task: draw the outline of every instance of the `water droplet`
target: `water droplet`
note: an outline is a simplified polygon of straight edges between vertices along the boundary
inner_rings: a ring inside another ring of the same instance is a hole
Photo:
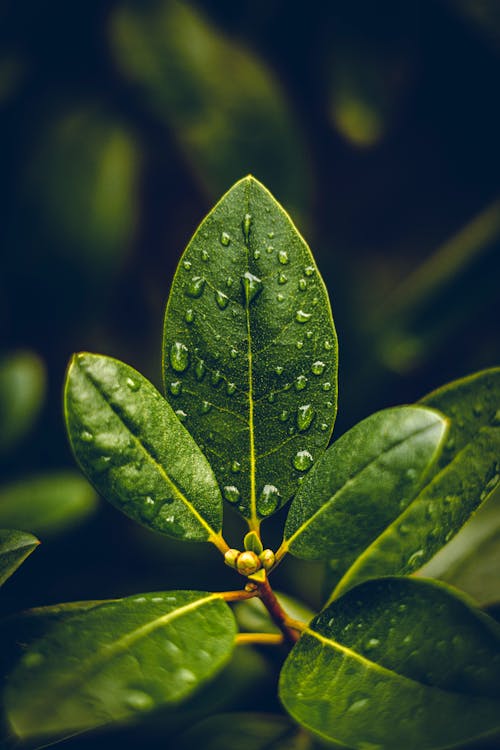
[[[320,375],[324,372],[325,366],[326,366],[324,362],[320,360],[316,360],[311,366],[311,369],[312,373],[316,375]]]
[[[243,234],[245,242],[248,245],[251,226],[252,218],[251,214],[246,213],[243,220],[242,225]]]
[[[177,521],[174,515],[170,512],[168,507],[161,508],[156,521],[156,528],[160,527],[164,531],[175,536],[181,536],[184,532],[182,525]]]
[[[237,349],[233,348],[231,348],[230,353],[231,358],[235,359],[238,353]]]
[[[277,375],[281,375],[283,373],[284,369],[282,366],[277,366],[276,365],[275,372]]]
[[[322,387],[323,391],[329,391],[331,388],[331,383],[328,381],[327,381],[323,383]]]
[[[299,406],[297,410],[297,418],[296,420],[299,431],[304,431],[308,430],[314,418],[315,414],[313,407],[309,404],[305,405]]]
[[[239,473],[241,470],[241,465],[239,461],[235,460],[233,460],[233,461],[231,464],[231,472],[234,473]]]
[[[227,306],[229,302],[229,297],[222,292],[218,290],[216,291],[215,292],[215,296],[216,302],[218,306],[221,310],[224,310]]]
[[[205,287],[206,281],[204,277],[196,276],[192,278],[187,286],[185,291],[187,295],[193,298],[199,298],[203,293]]]
[[[180,653],[180,648],[173,642],[168,640],[164,642],[164,647],[165,651],[169,654],[170,657],[179,655]]]
[[[158,509],[154,500],[151,496],[148,495],[144,498],[140,512],[141,517],[145,520],[152,520],[158,512]]]
[[[233,382],[228,382],[226,388],[226,392],[228,395],[232,395],[235,393],[236,389],[236,384]]]
[[[302,349],[304,344],[303,341],[299,340],[296,343],[296,348],[300,350],[301,349]]]
[[[224,486],[223,491],[224,497],[228,502],[232,504],[236,504],[240,499],[240,492],[236,486]]]
[[[226,232],[222,232],[220,237],[220,241],[222,245],[227,247],[230,243],[231,239],[230,235]]]
[[[269,239],[273,239],[275,235],[273,230],[268,232],[268,237]]]
[[[284,422],[288,420],[289,416],[289,412],[287,410],[283,410],[280,414],[279,417],[280,421]]]
[[[189,352],[187,346],[180,342],[175,342],[171,345],[170,352],[170,362],[173,369],[178,372],[183,372],[188,368],[189,362]]]
[[[200,410],[202,414],[206,414],[210,411],[212,407],[211,403],[205,400],[203,400],[201,404],[201,406]]]
[[[187,413],[184,411],[180,409],[178,410],[176,410],[175,413],[180,421],[183,422],[185,421],[187,417]]]
[[[302,471],[306,471],[312,466],[313,462],[313,458],[310,452],[306,450],[301,450],[294,456],[292,461],[293,465],[297,470]]]
[[[303,390],[306,386],[308,381],[307,377],[303,375],[301,375],[296,378],[295,383],[295,388],[298,392],[299,391]]]
[[[195,365],[194,372],[195,370],[195,375],[198,381],[200,381],[204,378],[206,371],[205,364],[203,360],[202,359],[198,359]]]
[[[190,261],[186,260],[184,261],[183,262],[183,266],[185,270],[190,270],[192,265],[192,264]]]
[[[267,401],[270,403],[272,403],[274,402],[276,398],[276,394],[274,392],[270,392],[267,397]]]
[[[261,251],[258,249],[256,249],[253,254],[254,259],[257,260],[259,259],[261,255]]]
[[[416,479],[417,475],[417,470],[414,468],[409,468],[406,472],[406,476],[409,480],[413,480]]]
[[[320,430],[324,432],[328,430],[328,424],[323,422],[320,426]]]
[[[192,308],[188,308],[185,313],[185,321],[188,323],[192,323],[194,319],[194,312]]]
[[[283,385],[283,390],[286,391],[290,390],[292,383],[288,382],[289,383],[285,383],[284,387]]]
[[[178,380],[174,381],[169,384],[169,389],[172,395],[177,396],[181,393],[182,389],[182,382]]]
[[[179,682],[192,683],[196,681],[196,677],[194,673],[190,670],[185,668],[181,668],[174,674],[174,679]]]
[[[212,385],[215,387],[219,386],[222,380],[222,375],[220,371],[216,370],[211,373],[211,375],[210,380]]]
[[[309,266],[304,269],[305,276],[312,276],[314,273],[315,269],[313,266]]]
[[[281,264],[285,265],[289,263],[289,259],[288,254],[285,250],[280,250],[278,254],[278,259]]]
[[[307,284],[306,279],[302,278],[298,280],[298,287],[300,291],[305,291],[307,288]]]
[[[312,330],[308,330],[306,333],[306,337],[307,339],[311,339],[313,335],[313,331]]]
[[[378,648],[380,645],[380,640],[376,638],[372,638],[368,640],[368,641],[365,645],[365,650],[369,651]]]
[[[330,350],[333,348],[333,344],[328,340],[325,340],[324,343],[324,349],[326,350]]]
[[[288,433],[290,436],[294,435],[296,431],[296,427],[294,425],[290,425],[288,429]]]
[[[274,485],[266,484],[263,488],[257,503],[257,507],[258,511],[261,516],[267,516],[273,513],[278,507],[280,499],[280,494],[278,489]]]
[[[139,390],[140,388],[140,382],[139,382],[135,380],[130,377],[127,377],[126,382],[126,384],[130,389],[131,390],[135,392]]]
[[[297,310],[295,318],[297,322],[301,323],[305,323],[306,322],[311,318],[311,314],[309,313],[304,312],[304,311],[300,309],[298,310]]]
[[[414,569],[422,564],[422,559],[424,556],[424,550],[420,549],[411,555],[409,559],[407,564],[410,569]]]
[[[365,710],[369,706],[370,702],[369,697],[362,694],[355,694],[352,699],[347,709],[347,713],[353,713],[355,714]],[[380,745],[373,745],[370,743],[360,743],[359,747],[364,749],[362,750],[380,750]]]
[[[92,433],[86,430],[83,430],[80,435],[80,439],[85,443],[89,443],[93,441],[94,437]]]
[[[245,296],[246,303],[250,304],[261,291],[262,289],[262,281],[258,277],[254,275],[247,271],[243,276],[241,280]]]
[[[282,285],[283,284],[287,283],[288,279],[286,275],[284,273],[280,273],[278,277],[278,283]]]
[[[205,262],[209,260],[210,256],[207,250],[205,249],[204,248],[201,252],[201,260]]]
[[[283,294],[279,293],[276,298],[278,302],[283,302],[285,298]]]
[[[226,285],[228,288],[232,287],[233,283],[234,283],[234,279],[230,276],[229,275],[226,279]]]

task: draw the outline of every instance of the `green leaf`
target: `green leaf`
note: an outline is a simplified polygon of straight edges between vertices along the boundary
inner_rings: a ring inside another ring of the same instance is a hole
[[[301,478],[326,447],[334,421],[337,397],[337,343],[327,294],[309,249],[285,212],[263,186],[250,176],[237,183],[220,201],[202,223],[187,247],[175,276],[166,310],[164,338],[164,377],[168,400],[184,414],[185,424],[211,460],[226,500],[248,519],[252,527],[284,505],[295,491]]]
[[[189,3],[164,0],[153,4],[121,3],[111,17],[111,37],[112,49],[119,68],[132,83],[141,101],[164,123],[192,168],[198,181],[212,197],[219,195],[242,174],[253,171],[274,187],[292,208],[303,213],[309,203],[310,171],[305,144],[282,86],[271,70],[238,40],[223,34]]]
[[[500,728],[500,630],[496,624],[442,584],[430,581],[394,578],[366,582],[327,607],[307,628],[285,662],[280,681],[280,695],[286,709],[298,722],[327,739],[361,750],[428,750],[447,747],[485,735]]]
[[[399,517],[414,497],[425,475],[437,458],[447,431],[446,419],[433,410],[411,406],[404,406],[377,412],[355,426],[330,447],[302,484],[291,506],[285,527],[283,544],[278,557],[288,550],[298,557],[309,559],[325,559],[335,557],[342,569],[347,570],[359,554],[391,524]]]
[[[221,543],[222,503],[220,492],[209,464],[170,406],[145,378],[131,367],[109,357],[84,353],[74,356],[69,366],[65,388],[65,412],[69,438],[78,462],[98,491],[131,518],[154,530],[180,539]]]
[[[307,736],[294,724],[284,716],[260,713],[229,713],[213,716],[201,722],[180,737],[177,742],[177,750],[190,750],[201,747],[205,750],[262,750],[310,750],[313,746],[312,738]]]
[[[0,453],[4,453],[13,448],[26,434],[32,427],[41,408],[45,393],[45,370],[42,362],[34,353],[27,351],[19,351],[3,358],[0,364]]]
[[[366,579],[388,575],[413,573],[446,544],[497,486],[500,478],[500,368],[484,371],[449,384],[422,399],[422,405],[437,409],[450,419],[450,430],[447,444],[436,465],[433,475],[400,517],[380,535],[356,562],[338,585],[333,596],[337,596],[348,588]]]
[[[94,727],[148,712],[159,706],[174,705],[184,700],[222,668],[232,652],[236,628],[231,610],[219,595],[193,591],[172,591],[135,596],[98,605],[54,626],[45,637],[35,642],[27,651],[9,678],[5,694],[5,704],[9,721],[17,735],[24,738],[39,735],[55,735]]]
[[[41,475],[5,485],[0,488],[0,527],[29,530],[41,536],[61,532],[81,522],[95,510],[97,498],[93,489],[86,480],[76,473],[67,471]]]
[[[8,530],[0,529],[0,585],[2,585],[20,566],[28,556],[32,553],[39,543],[38,539],[30,534],[15,530]]]

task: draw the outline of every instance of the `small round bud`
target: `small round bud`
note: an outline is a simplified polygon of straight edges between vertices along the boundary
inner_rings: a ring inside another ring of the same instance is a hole
[[[261,567],[261,563],[258,557],[254,552],[250,551],[245,551],[240,554],[237,559],[236,566],[238,571],[243,575],[247,576],[257,571]]]
[[[245,591],[250,592],[248,593],[256,591],[258,587],[257,584],[248,582],[245,586]]]
[[[232,568],[236,568],[236,562],[240,554],[241,554],[239,550],[235,549],[230,549],[225,552],[224,558],[225,564]]]
[[[266,571],[271,569],[275,563],[275,556],[274,552],[270,549],[266,549],[258,556],[261,562],[263,567]]]

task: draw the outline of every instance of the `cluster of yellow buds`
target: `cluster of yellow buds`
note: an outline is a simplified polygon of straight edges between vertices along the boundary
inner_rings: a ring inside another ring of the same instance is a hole
[[[234,568],[241,574],[248,577],[254,575],[260,570],[267,571],[271,569],[275,563],[275,555],[271,549],[263,549],[263,546],[256,532],[252,531],[245,535],[244,541],[245,551],[240,551],[236,549],[229,549],[225,554],[225,563],[230,567]]]

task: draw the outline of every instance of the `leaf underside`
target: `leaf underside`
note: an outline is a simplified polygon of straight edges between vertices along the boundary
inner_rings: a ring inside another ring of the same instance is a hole
[[[39,543],[38,539],[31,534],[16,530],[8,530],[0,529],[0,585],[3,585],[8,578],[16,571],[28,556],[32,553]]]
[[[327,607],[309,626],[285,662],[280,681],[280,695],[286,709],[299,723],[326,738],[356,749],[401,750],[427,750],[452,746],[498,730],[500,723],[500,639],[498,625],[442,585],[423,580],[389,578],[364,583]]]
[[[337,586],[332,596],[338,596],[348,588],[369,578],[398,574],[405,575],[415,572],[455,535],[480,505],[488,498],[498,485],[500,478],[500,368],[494,368],[451,383],[425,397],[420,403],[424,406],[438,410],[450,420],[450,429],[445,447],[428,481],[397,521],[379,536],[358,559]],[[338,583],[339,570],[335,574]]]
[[[236,627],[230,607],[217,595],[191,591],[173,591],[141,595],[99,604],[56,624],[45,636],[31,645],[9,678],[5,694],[5,705],[11,726],[18,736],[25,738],[38,735],[57,735],[98,726],[148,712],[160,706],[174,705],[184,700],[223,667],[232,652]]]
[[[329,448],[302,484],[291,506],[284,531],[284,547],[298,557],[309,559],[327,559],[335,555],[343,567],[347,568],[366,547],[403,512],[415,495],[425,475],[438,457],[447,429],[447,422],[436,411],[420,407],[406,406],[380,411],[365,419],[345,434]]]
[[[69,366],[65,388],[65,415],[70,442],[80,467],[101,494],[131,518],[154,530],[185,540],[204,541],[218,537],[222,524],[222,499],[213,473],[205,457],[166,401],[146,379],[131,367],[109,357],[84,353],[75,356]]]
[[[163,362],[166,395],[172,406],[182,414],[184,423],[208,457],[227,500],[256,527],[261,518],[271,515],[293,496],[300,481],[328,443],[336,412],[337,390],[337,343],[327,294],[309,249],[285,212],[263,186],[250,176],[237,183],[220,201],[198,228],[183,256],[172,285],[165,316]]]

